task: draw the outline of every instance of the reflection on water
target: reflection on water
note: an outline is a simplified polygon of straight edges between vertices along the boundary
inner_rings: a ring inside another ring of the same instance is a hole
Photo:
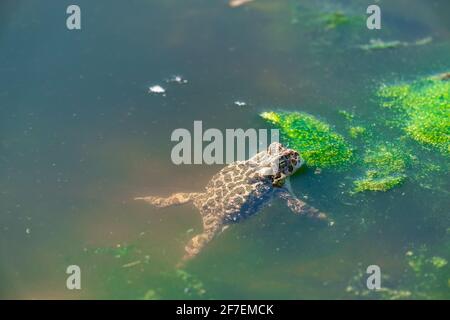
[[[343,134],[346,126],[338,110],[349,110],[368,120],[380,107],[374,93],[381,84],[410,80],[449,70],[450,34],[448,15],[450,6],[446,1],[382,1],[383,23],[382,31],[367,31],[364,18],[369,1],[282,1],[256,0],[232,9],[225,1],[84,1],[78,1],[83,13],[83,31],[70,33],[65,27],[65,9],[69,2],[2,1],[0,8],[0,242],[0,298],[129,298],[133,299],[186,298],[418,298],[422,297],[449,298],[449,261],[448,169],[428,178],[429,189],[409,181],[387,193],[350,194],[348,172],[306,170],[292,179],[294,192],[330,215],[338,222],[331,229],[291,214],[278,200],[258,215],[231,228],[211,243],[205,251],[182,271],[175,268],[186,242],[201,229],[200,216],[190,205],[159,210],[131,200],[135,195],[150,194],[166,195],[180,191],[200,191],[220,166],[174,166],[170,159],[170,133],[177,128],[191,128],[194,120],[202,120],[206,128],[266,128],[267,124],[257,115],[263,111],[277,109],[306,112],[325,120]],[[365,292],[364,269],[371,264],[380,265],[388,291],[377,294]],[[411,43],[431,36],[431,43],[378,50],[361,50],[373,39]],[[82,268],[82,291],[68,291],[65,287],[67,265],[76,264]],[[437,166],[448,168],[448,159],[430,151]],[[165,96],[147,94],[151,85],[161,85],[166,91]],[[182,85],[164,82],[175,74],[189,81]],[[422,150],[418,145],[413,150],[420,159]],[[246,106],[236,106],[235,101],[246,101]]]

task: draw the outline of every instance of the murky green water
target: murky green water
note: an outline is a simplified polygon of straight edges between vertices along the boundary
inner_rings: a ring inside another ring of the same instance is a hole
[[[280,200],[257,215],[227,230],[181,271],[174,268],[183,253],[184,244],[201,228],[199,213],[190,205],[159,210],[131,200],[135,196],[201,190],[220,166],[192,165],[176,166],[171,163],[171,132],[178,127],[192,129],[194,120],[202,120],[205,128],[269,128],[258,113],[274,109],[308,112],[332,125],[344,135],[346,122],[338,110],[352,111],[385,142],[395,136],[378,128],[374,121],[381,112],[376,92],[381,85],[409,81],[450,70],[450,4],[446,1],[403,0],[378,2],[382,9],[382,31],[369,31],[365,26],[365,10],[372,1],[290,1],[258,0],[232,10],[225,1],[189,0],[76,1],[82,9],[82,31],[67,31],[65,8],[74,1],[5,1],[0,6],[0,298],[86,298],[90,299],[211,298],[333,299],[340,298],[450,298],[450,233],[448,156],[409,141],[410,152],[440,167],[440,172],[426,175],[426,183],[408,177],[403,185],[387,192],[350,193],[354,170],[324,170],[318,175],[312,167],[291,179],[295,193],[334,218],[337,224],[331,229],[291,214]],[[375,40],[412,42],[432,36],[431,43],[365,52],[360,46]],[[365,267],[375,264],[381,266],[383,292],[372,293],[365,290]],[[73,263],[82,269],[82,290],[67,291],[65,268]],[[166,84],[163,79],[179,73],[189,81],[185,85]],[[167,90],[166,97],[148,94],[148,85],[162,84]],[[350,21],[335,25],[331,14],[341,11]],[[237,99],[248,103],[244,108],[233,104]],[[368,147],[357,143],[358,149]]]

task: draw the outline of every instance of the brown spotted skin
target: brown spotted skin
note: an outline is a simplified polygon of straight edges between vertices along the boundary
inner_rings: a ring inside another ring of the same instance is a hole
[[[304,162],[296,151],[285,148],[280,143],[272,143],[267,150],[256,155],[249,160],[234,162],[221,170],[211,178],[204,193],[177,193],[165,198],[152,196],[136,198],[138,200],[143,200],[158,207],[164,207],[182,204],[192,201],[194,205],[200,212],[203,224],[203,232],[193,237],[186,246],[183,261],[189,260],[195,256],[218,234],[232,224],[236,223],[257,213],[276,196],[285,200],[289,209],[294,212],[321,219],[326,219],[326,215],[311,207],[295,197],[291,191],[288,177],[296,171]]]

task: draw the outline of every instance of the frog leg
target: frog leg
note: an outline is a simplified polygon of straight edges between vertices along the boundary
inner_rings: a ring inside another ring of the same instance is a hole
[[[288,208],[293,212],[297,214],[304,215],[308,217],[317,219],[327,221],[330,226],[334,224],[332,220],[328,218],[326,214],[311,206],[299,199],[297,197],[287,190],[282,190],[279,194],[280,198],[286,201]]]
[[[185,247],[185,254],[178,266],[182,266],[186,262],[197,256],[206,245],[219,234],[228,228],[228,225],[222,222],[221,218],[214,212],[207,212],[209,213],[202,212],[202,216],[203,232],[193,237],[188,243]]]
[[[137,197],[133,199],[136,200],[142,200],[147,202],[155,206],[160,208],[175,205],[180,205],[195,200],[202,193],[175,193],[168,197],[159,197],[153,196],[141,197]]]
[[[222,231],[227,228],[220,224],[215,224],[206,229],[201,233],[196,235],[189,241],[185,247],[185,254],[182,259],[181,263],[178,266],[184,265],[184,263],[198,255],[205,246]]]

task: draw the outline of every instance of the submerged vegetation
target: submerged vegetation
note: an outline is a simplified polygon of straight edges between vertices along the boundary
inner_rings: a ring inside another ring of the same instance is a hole
[[[176,269],[172,271],[163,272],[157,276],[163,279],[172,288],[172,292],[161,288],[152,288],[147,290],[141,298],[143,300],[156,300],[173,298],[175,296],[179,299],[205,299],[207,292],[202,281],[192,274],[182,269]]]
[[[348,24],[352,21],[350,17],[344,13],[340,11],[334,11],[336,12],[325,13],[319,16],[318,15],[318,20],[324,25],[326,30],[334,29],[338,27],[339,26]]]
[[[298,112],[270,112],[262,112],[261,117],[270,122],[280,129],[282,138],[287,145],[300,151],[307,164],[307,165],[322,168],[341,167],[352,163],[354,159],[352,146],[340,135],[333,130],[329,125],[309,114]]]
[[[379,298],[391,300],[410,299],[448,299],[448,294],[450,291],[450,268],[449,264],[450,240],[450,229],[447,229],[444,242],[432,250],[427,245],[421,245],[416,249],[412,249],[405,252],[405,272],[395,281],[387,274],[382,275],[382,288],[375,291],[367,289],[365,282],[367,275],[360,269],[350,281],[345,291],[352,295],[363,298]]]
[[[312,27],[326,31],[334,30],[346,26],[363,26],[365,22],[365,18],[364,15],[350,13],[337,6],[335,7],[330,7],[324,10],[324,7],[315,7],[315,5],[309,7],[308,4],[300,1],[293,1],[294,4],[293,9],[293,13],[294,17],[292,22],[297,23],[304,20],[306,24]]]
[[[163,268],[162,266],[158,272],[144,276],[141,273],[155,263],[148,254],[139,245],[135,244],[131,245],[119,244],[119,245],[108,247],[100,247],[84,248],[84,254],[88,257],[99,259],[105,262],[105,266],[102,270],[102,282],[106,288],[109,294],[122,296],[123,289],[134,283],[136,290],[131,295],[125,298],[149,300],[155,300],[172,298],[183,299],[196,299],[207,298],[207,291],[202,281],[194,275],[183,269],[175,268]],[[163,287],[153,285],[162,281],[167,285]]]

